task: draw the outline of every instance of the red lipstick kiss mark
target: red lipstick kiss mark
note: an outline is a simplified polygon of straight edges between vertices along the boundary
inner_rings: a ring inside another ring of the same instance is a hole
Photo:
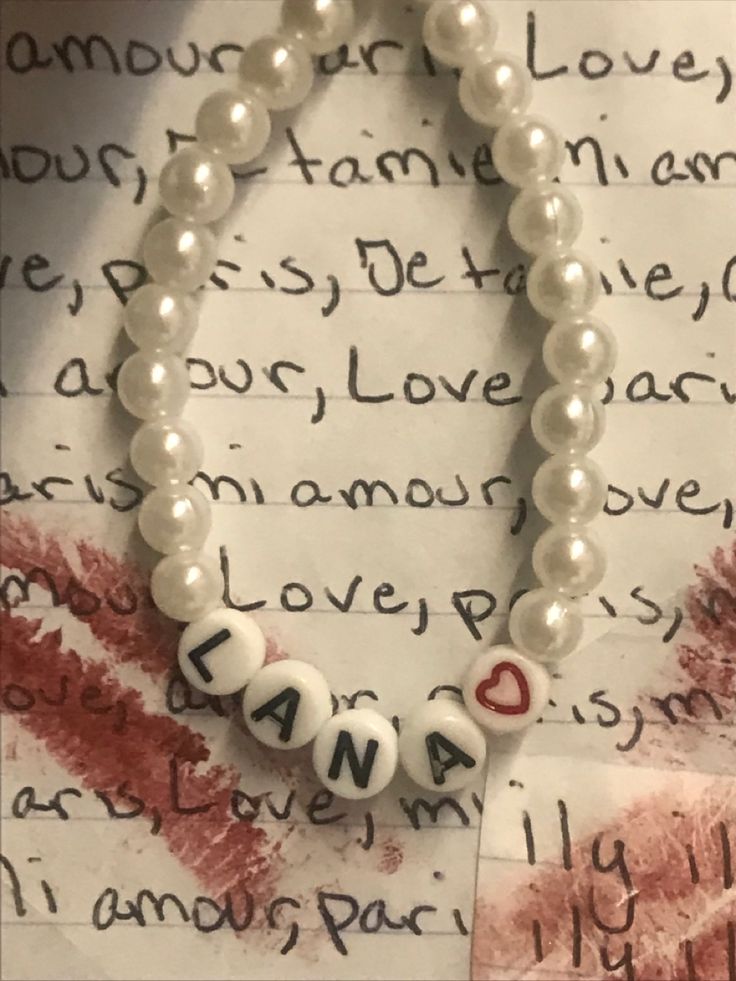
[[[146,711],[140,692],[121,684],[114,674],[116,666],[133,661],[160,685],[174,664],[179,629],[154,610],[142,571],[87,542],[64,544],[19,518],[3,516],[1,563],[13,571],[0,592],[2,709],[36,737],[55,760],[91,791],[100,790],[121,807],[134,796],[146,805],[144,812],[171,852],[194,875],[214,899],[230,892],[235,898],[247,889],[256,901],[270,897],[283,864],[279,841],[271,841],[263,829],[233,817],[232,799],[239,786],[239,775],[232,766],[202,766],[211,755],[201,734],[167,716]],[[10,614],[15,597],[26,603],[28,581],[49,592],[54,606],[66,606],[73,618],[85,623],[106,652],[105,664],[85,661],[75,650],[63,647],[61,630],[40,634],[41,622]]]
[[[66,606],[76,619],[86,623],[114,661],[121,663],[133,661],[148,674],[157,678],[167,674],[174,662],[180,629],[175,623],[161,615],[152,603],[147,578],[139,567],[116,557],[86,541],[62,543],[53,535],[44,533],[26,519],[3,515],[0,562],[20,574],[6,577],[0,597],[0,610],[7,611],[27,600],[27,583],[39,586],[50,594],[53,606]]]
[[[146,713],[140,692],[122,686],[104,664],[86,662],[72,649],[63,649],[60,630],[38,636],[40,622],[3,614],[2,676],[5,698],[2,711],[8,712],[7,693],[29,692],[36,700],[34,708],[14,714],[18,722],[41,742],[52,757],[89,789],[103,791],[119,803],[122,784],[127,783],[124,795],[145,801],[145,814],[156,824],[171,853],[215,896],[247,890],[260,900],[269,895],[280,864],[278,843],[270,843],[264,830],[232,818],[231,799],[239,784],[239,775],[233,768],[212,765],[202,771],[195,767],[210,758],[203,736],[168,717]],[[123,705],[124,725],[120,725],[121,713],[114,708]],[[66,695],[61,704],[57,694],[62,689]]]
[[[709,567],[696,566],[697,582],[687,591],[686,606],[691,619],[694,636],[692,640],[678,646],[679,663],[696,685],[727,701],[736,710],[736,541],[729,547],[720,547],[715,550]]]
[[[620,811],[595,834],[585,835],[568,846],[566,868],[557,863],[514,873],[512,882],[488,881],[476,904],[473,944],[472,977],[477,981],[511,977],[534,981],[568,978],[689,979],[728,981],[736,980],[736,887],[734,883],[733,844],[736,821],[736,785],[720,780],[687,797],[687,784],[674,775],[670,789],[645,796]]]
[[[502,715],[521,715],[529,711],[531,699],[527,679],[519,666],[513,663],[505,661],[495,665],[488,679],[483,679],[477,686],[475,690],[475,697],[481,706]],[[493,700],[489,695],[501,682],[504,673],[510,674],[514,679],[518,688],[519,699],[517,703],[506,703]]]

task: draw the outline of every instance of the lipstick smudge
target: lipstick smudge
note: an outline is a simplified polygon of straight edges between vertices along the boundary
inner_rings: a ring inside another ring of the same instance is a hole
[[[736,707],[736,540],[730,548],[720,547],[715,550],[710,567],[696,566],[697,582],[687,591],[686,607],[692,621],[693,638],[678,647],[679,664],[695,684],[730,702],[732,707]]]
[[[680,979],[732,979],[730,933],[736,922],[736,896],[725,838],[736,830],[736,785],[724,793],[724,780],[705,792],[684,814],[681,795],[668,791],[645,797],[623,810],[597,834],[581,838],[571,849],[567,871],[560,867],[531,871],[499,901],[481,898],[476,907],[473,952],[473,978],[477,981],[495,979],[500,968],[512,969],[514,977],[527,979],[616,977],[673,981]],[[690,844],[694,866],[688,861],[685,843]],[[623,957],[625,961],[616,969],[609,968]]]
[[[40,634],[41,622],[4,614],[2,658],[5,712],[14,703],[26,709],[13,713],[18,722],[44,745],[49,754],[88,789],[107,792],[113,801],[119,801],[121,785],[125,784],[125,796],[145,802],[145,814],[160,825],[160,833],[172,854],[215,896],[247,888],[257,899],[269,894],[279,866],[279,843],[270,842],[264,830],[231,817],[231,797],[240,779],[232,767],[211,765],[203,771],[196,768],[210,757],[203,736],[167,717],[146,712],[140,693],[119,683],[104,664],[86,662],[73,650],[62,647],[61,630]]]

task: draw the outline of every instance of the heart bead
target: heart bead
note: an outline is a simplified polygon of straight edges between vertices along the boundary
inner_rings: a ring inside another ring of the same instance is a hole
[[[477,658],[466,675],[463,686],[463,696],[467,710],[477,723],[495,734],[504,734],[521,730],[533,723],[541,716],[548,699],[550,684],[549,676],[543,667],[527,658],[510,645],[498,645]]]

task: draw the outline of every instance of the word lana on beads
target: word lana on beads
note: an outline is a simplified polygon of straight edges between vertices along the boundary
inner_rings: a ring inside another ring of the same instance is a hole
[[[209,278],[216,262],[216,239],[209,225],[224,216],[234,200],[234,181],[229,165],[247,163],[263,151],[271,135],[271,113],[296,107],[307,97],[313,82],[312,56],[327,54],[350,39],[355,21],[352,0],[283,0],[280,32],[254,41],[242,55],[238,87],[207,96],[195,116],[196,144],[179,151],[164,165],[159,182],[161,200],[171,215],[151,228],[144,239],[144,260],[152,281],[136,293],[125,310],[126,330],[140,350],[125,361],[118,378],[118,393],[127,410],[144,421],[131,443],[131,463],[152,488],[140,508],[139,527],[145,541],[164,556],[153,571],[150,591],[161,612],[187,624],[178,647],[181,670],[193,687],[217,696],[243,691],[243,712],[248,731],[267,746],[289,750],[313,742],[313,765],[326,787],[346,798],[369,797],[386,787],[399,765],[424,789],[456,791],[482,771],[486,753],[485,735],[514,732],[539,719],[547,702],[550,680],[544,665],[569,655],[580,642],[583,623],[575,599],[598,585],[605,571],[605,554],[588,525],[603,508],[608,487],[600,468],[586,456],[604,434],[603,408],[592,392],[613,368],[617,347],[609,328],[589,315],[600,293],[600,276],[591,262],[574,248],[582,223],[580,207],[572,193],[557,182],[565,144],[550,122],[527,111],[531,100],[530,73],[516,57],[493,52],[497,26],[483,3],[472,0],[436,0],[424,17],[424,43],[436,59],[461,71],[458,94],[464,111],[476,122],[494,128],[493,159],[500,176],[520,190],[507,217],[513,239],[534,258],[527,279],[529,300],[538,313],[553,322],[544,341],[543,358],[555,384],[538,398],[531,415],[533,435],[550,456],[535,473],[532,491],[535,504],[550,525],[535,544],[531,562],[541,585],[515,602],[508,621],[512,645],[496,646],[476,659],[464,679],[461,702],[446,697],[425,701],[404,720],[398,736],[392,725],[374,710],[354,709],[335,714],[329,686],[316,667],[292,659],[266,665],[264,636],[251,617],[222,607],[219,564],[202,550],[211,525],[210,504],[189,482],[202,464],[202,442],[181,415],[190,391],[182,350],[196,328],[197,308],[193,295]]]

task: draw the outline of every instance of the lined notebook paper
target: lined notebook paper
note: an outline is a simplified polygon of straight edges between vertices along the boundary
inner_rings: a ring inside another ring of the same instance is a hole
[[[524,738],[492,747],[488,781],[448,798],[424,794],[403,778],[374,802],[346,805],[319,788],[305,754],[265,752],[244,732],[235,698],[206,702],[173,671],[178,631],[152,610],[146,587],[154,559],[135,531],[142,488],[126,459],[134,424],[114,398],[115,369],[131,350],[121,332],[123,304],[143,278],[140,239],[157,214],[156,176],[171,152],[191,138],[194,111],[206,93],[234,83],[239,51],[278,20],[273,0],[35,0],[2,9],[2,302],[3,973],[16,978],[735,978],[734,657],[736,438],[736,10],[731,2],[499,2],[500,48],[524,54],[537,77],[534,108],[557,121],[569,142],[563,177],[578,193],[587,218],[580,244],[601,266],[606,291],[599,310],[620,339],[620,362],[607,389],[608,433],[594,454],[612,483],[607,511],[597,523],[611,566],[601,589],[585,599],[586,649],[559,669],[546,718]],[[320,666],[342,704],[370,705],[397,719],[439,685],[456,685],[473,656],[504,637],[510,600],[533,582],[528,556],[543,523],[530,502],[530,479],[542,457],[528,433],[529,408],[548,380],[541,365],[542,328],[523,296],[526,261],[503,227],[511,194],[494,172],[487,133],[456,110],[456,80],[422,51],[418,3],[380,3],[351,46],[319,63],[315,93],[301,111],[276,116],[269,151],[239,175],[236,208],[220,228],[219,265],[204,293],[200,328],[188,352],[192,394],[186,413],[206,439],[205,463],[195,482],[213,501],[212,551],[220,556],[227,603],[251,611],[268,637],[269,657],[295,656]]]

